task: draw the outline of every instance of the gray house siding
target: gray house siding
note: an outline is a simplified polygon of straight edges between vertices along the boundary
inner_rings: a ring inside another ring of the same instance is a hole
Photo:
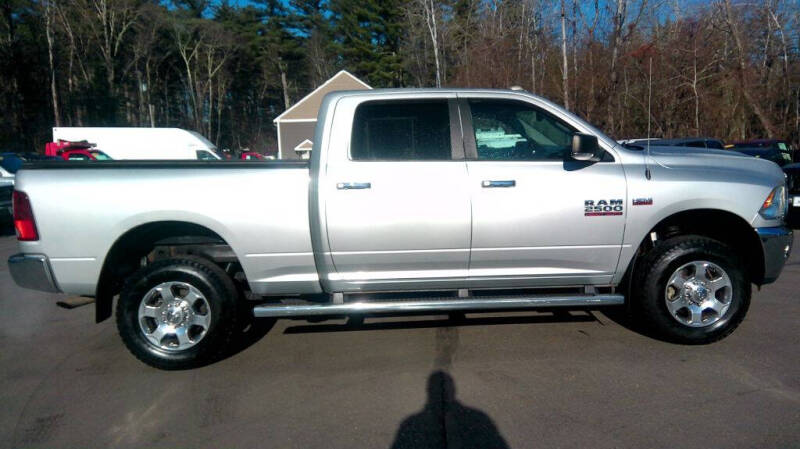
[[[293,160],[301,158],[294,150],[295,147],[307,139],[314,141],[314,130],[317,122],[285,122],[279,124],[280,130],[280,140],[281,158]]]

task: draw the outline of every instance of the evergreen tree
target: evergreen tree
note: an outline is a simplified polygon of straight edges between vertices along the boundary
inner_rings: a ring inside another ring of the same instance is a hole
[[[403,82],[402,69],[402,60],[400,54],[400,41],[403,28],[402,17],[402,0],[332,0],[330,5],[334,22],[334,44],[341,61],[342,66],[357,75],[366,78],[371,85],[378,87],[386,87],[401,86]]]
[[[324,0],[291,0],[290,5],[291,12],[290,19],[290,25],[296,37],[301,40],[305,59],[305,66],[311,81],[310,89],[317,87],[333,75],[336,69],[336,61],[335,54],[336,50],[332,44],[333,34],[333,26],[330,19],[330,14],[327,8],[329,4]]]

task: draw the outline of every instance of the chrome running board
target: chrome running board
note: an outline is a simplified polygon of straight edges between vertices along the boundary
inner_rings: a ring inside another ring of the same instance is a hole
[[[624,296],[617,294],[595,294],[597,295],[555,296],[539,296],[521,297],[517,296],[501,297],[468,298],[464,299],[450,298],[413,300],[369,301],[346,302],[342,304],[327,303],[321,304],[286,305],[282,304],[264,304],[256,306],[253,311],[255,317],[287,317],[387,313],[433,313],[451,311],[478,311],[543,308],[556,307],[592,307],[624,304]]]

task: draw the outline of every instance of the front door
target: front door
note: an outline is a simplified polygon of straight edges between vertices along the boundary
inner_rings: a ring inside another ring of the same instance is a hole
[[[451,126],[451,116],[458,127],[456,99],[444,98],[361,102],[355,108],[349,147],[328,161],[324,183],[320,188],[325,189],[328,242],[335,271],[327,281],[332,291],[391,290],[457,287],[466,280],[470,246],[470,203],[460,129]]]
[[[464,137],[468,160],[469,184],[472,202],[472,247],[469,273],[471,286],[527,286],[534,280],[537,285],[569,285],[609,283],[615,271],[620,253],[625,221],[626,187],[622,166],[609,153],[602,162],[589,163],[570,160],[569,155],[574,128],[562,120],[529,103],[517,100],[469,98],[460,100],[465,126]]]

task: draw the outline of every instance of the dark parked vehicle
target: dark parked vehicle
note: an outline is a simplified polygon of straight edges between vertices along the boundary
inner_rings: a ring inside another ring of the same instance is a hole
[[[791,149],[786,141],[777,139],[757,139],[746,141],[737,141],[728,146],[732,150],[738,151],[751,156],[758,157],[770,160],[781,166],[791,163],[797,158],[796,152]]]
[[[0,154],[0,166],[10,174],[15,174],[22,166],[24,162],[31,161],[60,160],[62,158],[42,155],[37,153],[27,152],[23,153],[5,152]]]
[[[0,185],[0,235],[4,235],[11,225],[13,215],[12,210],[12,196],[14,188],[13,184],[8,183]]]
[[[619,143],[629,148],[638,149],[644,149],[648,144],[651,146],[671,146],[714,149],[724,149],[725,145],[721,140],[705,137],[690,137],[688,138],[660,139],[661,138],[641,138],[620,140]]]
[[[789,206],[786,220],[787,224],[794,229],[800,229],[800,163],[786,164],[782,168],[787,178],[787,186],[789,193]]]
[[[699,148],[720,149],[724,149],[724,144],[721,140],[705,137],[692,137],[688,138],[662,139],[652,140],[649,144],[656,146],[678,146]]]
[[[782,167],[792,163],[792,154],[788,151],[784,151],[774,148],[755,148],[751,147],[745,148],[738,148],[734,147],[733,150],[742,153],[746,155],[771,161]]]

